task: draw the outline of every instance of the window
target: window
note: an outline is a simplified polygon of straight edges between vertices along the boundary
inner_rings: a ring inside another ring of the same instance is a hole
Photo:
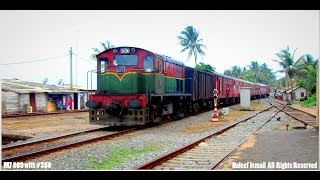
[[[301,97],[304,97],[304,92],[301,92]]]
[[[158,69],[159,73],[163,73],[163,61],[159,60],[157,60],[158,64]]]
[[[138,56],[136,55],[116,55],[114,59],[114,62],[113,62],[115,66],[122,66],[120,65],[127,66],[133,66],[138,64]]]
[[[102,73],[105,72],[105,63],[106,65],[105,61],[101,61],[101,71]]]
[[[153,57],[151,56],[145,56],[143,59],[143,69],[153,70]]]
[[[101,72],[102,73],[103,73],[107,70],[108,66],[108,61],[109,63],[108,58],[99,58],[98,61],[98,68],[97,66],[98,69],[97,70]]]

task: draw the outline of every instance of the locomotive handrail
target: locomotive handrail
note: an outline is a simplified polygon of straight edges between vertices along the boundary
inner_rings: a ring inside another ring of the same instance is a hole
[[[87,96],[87,100],[89,100],[89,92],[91,95],[92,91],[92,73],[95,72],[101,72],[101,70],[91,70],[87,71],[87,94],[86,92]],[[89,72],[90,72],[90,76],[91,76],[90,80],[91,84],[90,91],[89,90],[89,84],[88,86],[89,82],[89,78],[88,80],[89,76]]]

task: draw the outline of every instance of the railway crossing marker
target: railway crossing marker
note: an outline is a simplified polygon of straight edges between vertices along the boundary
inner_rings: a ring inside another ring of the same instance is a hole
[[[214,104],[214,108],[212,116],[212,120],[210,121],[214,122],[218,122],[219,114],[217,108],[218,93],[218,90],[216,89],[215,88],[213,92]]]

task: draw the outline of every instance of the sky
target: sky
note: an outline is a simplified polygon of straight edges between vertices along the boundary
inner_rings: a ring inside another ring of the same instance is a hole
[[[157,53],[169,56],[184,63],[188,66],[194,67],[194,59],[190,58],[187,62],[187,52],[181,53],[182,48],[177,38],[185,27],[191,25],[195,27],[207,48],[203,49],[205,53],[204,57],[199,56],[198,62],[209,64],[216,68],[216,72],[221,73],[235,65],[242,67],[249,66],[251,61],[257,61],[260,65],[265,62],[268,67],[274,71],[281,70],[280,66],[271,59],[277,59],[276,53],[289,46],[292,53],[296,48],[295,60],[306,53],[311,54],[315,59],[319,58],[319,23],[320,11],[316,10],[280,10],[246,11],[240,10],[236,11],[226,10],[191,11],[173,10],[160,11],[116,10],[102,10],[94,11],[84,10],[74,11],[58,10],[54,11],[30,10],[1,10],[0,15],[0,78],[5,79],[17,78],[22,80],[42,83],[44,79],[48,78],[48,84],[57,84],[60,78],[66,84],[70,84],[70,58],[69,51],[71,46],[77,57],[73,55],[73,84],[87,86],[87,72],[96,68],[95,61],[89,58],[93,52],[92,48],[101,48],[99,43],[109,40],[114,46],[128,46],[139,47]],[[284,74],[276,73],[277,78],[283,77]]]

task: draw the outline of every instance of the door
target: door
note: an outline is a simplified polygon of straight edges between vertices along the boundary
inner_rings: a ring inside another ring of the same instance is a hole
[[[74,93],[74,109],[78,109],[78,93]]]
[[[30,104],[32,107],[32,111],[35,112],[37,111],[36,106],[36,102],[35,93],[30,93]]]

